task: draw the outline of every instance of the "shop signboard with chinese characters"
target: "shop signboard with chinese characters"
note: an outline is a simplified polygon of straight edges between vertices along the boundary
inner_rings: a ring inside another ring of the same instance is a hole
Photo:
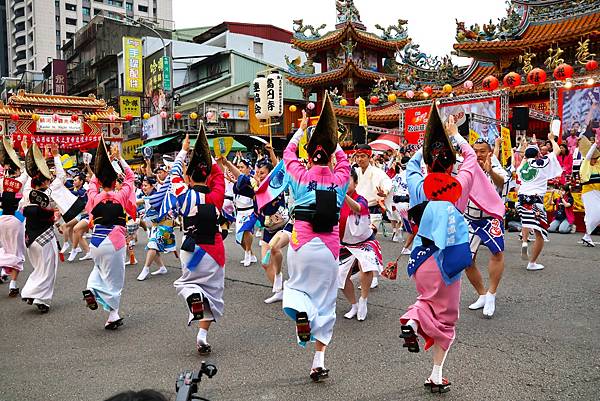
[[[120,96],[119,100],[120,112],[121,116],[131,115],[133,117],[141,118],[141,110],[140,97],[134,96]]]
[[[142,42],[140,38],[127,37],[123,37],[124,60],[125,90],[126,92],[139,93],[143,92],[143,85]]]
[[[54,95],[67,95],[67,69],[66,60],[53,59],[52,62],[52,87]]]
[[[39,119],[36,123],[36,133],[57,133],[61,134],[68,133],[70,134],[83,133],[83,125],[81,119],[73,121],[70,116],[50,115],[40,115]]]
[[[171,90],[171,67],[170,60],[168,56],[164,56],[162,57],[162,61],[163,69],[162,67],[163,75],[163,88],[166,92]]]
[[[161,111],[169,108],[167,101],[166,91],[171,90],[171,77],[170,56],[163,57],[163,51],[160,50],[145,58],[143,64],[145,81],[144,82],[144,89],[145,97],[150,102],[146,105],[150,114],[157,114]],[[167,52],[170,53],[170,46],[167,46]]]

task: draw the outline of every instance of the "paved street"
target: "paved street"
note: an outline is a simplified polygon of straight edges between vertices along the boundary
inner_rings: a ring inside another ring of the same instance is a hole
[[[450,392],[444,395],[426,393],[422,385],[432,369],[430,353],[410,354],[400,346],[398,318],[415,299],[414,285],[406,276],[403,263],[397,282],[383,280],[369,298],[369,313],[366,322],[348,321],[342,318],[348,307],[340,292],[338,299],[338,316],[333,341],[326,354],[326,366],[331,369],[331,380],[316,385],[307,378],[313,355],[294,345],[294,325],[284,317],[280,304],[266,306],[262,300],[271,294],[261,268],[255,265],[246,269],[239,264],[242,254],[231,236],[227,239],[228,258],[225,291],[226,315],[208,334],[214,352],[208,360],[218,366],[219,374],[211,380],[203,379],[199,394],[211,400],[407,400],[428,399],[465,400],[597,400],[600,387],[600,296],[600,247],[593,249],[577,245],[580,235],[553,235],[541,260],[547,269],[539,272],[527,272],[518,252],[520,244],[514,234],[509,235],[505,275],[499,291],[496,314],[492,320],[484,320],[480,311],[470,312],[466,306],[474,300],[474,292],[464,277],[457,340],[448,357],[444,372],[453,383]],[[139,282],[135,280],[140,267],[128,267],[122,306],[125,325],[114,333],[103,330],[106,313],[86,309],[80,297],[92,264],[88,262],[60,264],[53,303],[49,315],[40,315],[34,308],[8,296],[7,284],[0,285],[0,361],[0,401],[102,400],[117,392],[129,389],[155,388],[174,397],[175,378],[182,369],[198,368],[201,360],[194,347],[196,330],[186,327],[186,311],[182,300],[177,298],[172,284],[180,270],[170,267],[169,274]],[[383,239],[384,258],[387,262],[400,250],[400,246]],[[21,288],[32,269],[28,264],[20,282]],[[168,266],[176,266],[179,261],[169,255]],[[486,252],[481,251],[481,266],[488,262]],[[142,260],[143,248],[138,244],[137,257]]]

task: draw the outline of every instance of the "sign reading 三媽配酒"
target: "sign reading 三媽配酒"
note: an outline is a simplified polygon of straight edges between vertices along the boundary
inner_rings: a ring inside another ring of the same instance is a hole
[[[40,115],[39,119],[36,123],[36,132],[47,133],[83,133],[83,125],[80,119],[73,121],[70,116],[48,115]]]
[[[142,53],[142,42],[140,38],[127,37],[123,37],[124,64],[125,76],[125,92],[134,92],[138,93],[143,92],[143,76]]]
[[[121,116],[126,116],[124,115],[130,114],[134,117],[141,118],[141,110],[140,97],[134,96],[120,96],[119,101],[120,108],[120,112]]]
[[[163,77],[163,88],[166,92],[171,90],[171,69],[170,60],[168,56],[163,56],[162,59],[163,69],[162,67]]]

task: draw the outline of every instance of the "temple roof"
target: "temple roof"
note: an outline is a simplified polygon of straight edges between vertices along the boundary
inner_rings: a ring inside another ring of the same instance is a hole
[[[97,99],[92,94],[88,97],[64,96],[27,93],[21,90],[18,93],[10,97],[8,101],[8,106],[28,107],[37,106],[54,107],[59,108],[63,107],[67,108],[90,109],[103,109],[107,106],[105,101],[101,99]]]
[[[405,35],[400,35],[396,37],[390,37],[385,39],[375,34],[369,33],[359,29],[352,23],[348,22],[342,28],[329,32],[322,36],[314,37],[305,37],[295,34],[291,41],[294,46],[303,51],[312,53],[332,48],[338,48],[340,43],[346,40],[351,39],[364,46],[377,50],[394,51],[405,46],[411,40]]]
[[[481,52],[499,54],[499,53],[510,54],[518,53],[524,50],[546,47],[553,44],[559,44],[576,40],[581,39],[582,36],[591,37],[596,37],[600,36],[600,12],[594,13],[549,23],[535,24],[528,25],[519,39],[510,40],[484,41],[479,41],[458,43],[453,46],[460,53],[469,54]]]
[[[457,21],[457,43],[453,46],[461,56],[514,54],[527,50],[552,46],[575,41],[584,38],[597,38],[600,34],[600,0],[512,0],[507,11],[507,16],[501,19],[495,25],[490,18],[489,23],[481,25],[475,24],[467,28],[464,22]]]
[[[369,81],[377,80],[383,77],[392,80],[397,79],[395,75],[381,73],[374,71],[361,68],[351,59],[350,59],[340,68],[322,73],[309,75],[291,75],[287,77],[290,82],[301,87],[311,87],[327,85],[334,81],[337,82],[351,75],[353,77]]]

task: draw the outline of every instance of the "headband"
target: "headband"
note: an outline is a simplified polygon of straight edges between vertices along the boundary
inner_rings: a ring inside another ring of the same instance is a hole
[[[356,149],[355,154],[365,154],[370,157],[372,156],[372,149]]]

